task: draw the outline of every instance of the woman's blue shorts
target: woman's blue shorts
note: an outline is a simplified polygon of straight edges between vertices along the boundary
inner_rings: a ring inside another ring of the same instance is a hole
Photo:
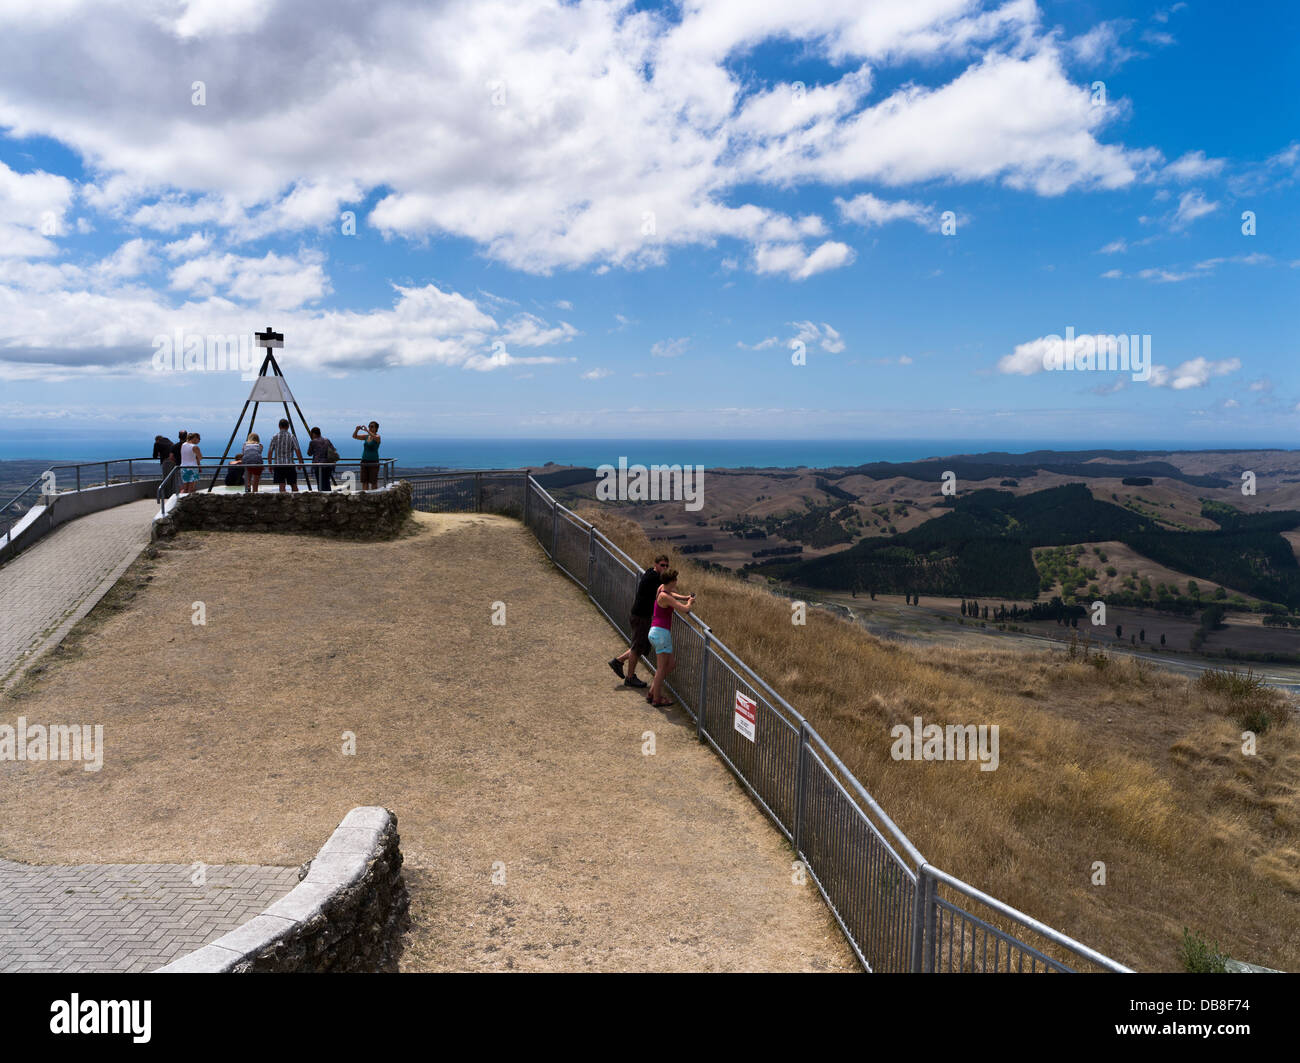
[[[649,631],[648,636],[649,641],[656,654],[673,653],[672,639],[670,630],[662,627],[652,626]]]

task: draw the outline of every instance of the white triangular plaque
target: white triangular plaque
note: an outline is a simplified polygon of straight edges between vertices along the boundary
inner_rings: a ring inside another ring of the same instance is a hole
[[[285,378],[273,375],[266,375],[256,378],[249,399],[252,402],[295,402]]]

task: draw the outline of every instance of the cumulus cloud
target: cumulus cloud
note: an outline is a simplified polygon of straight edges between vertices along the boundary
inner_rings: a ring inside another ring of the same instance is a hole
[[[0,160],[0,258],[10,257],[27,258],[56,256],[59,251],[57,237],[66,233],[65,216],[75,196],[74,184],[65,178],[40,171],[29,173],[17,173]]]
[[[179,306],[168,305],[160,294],[112,277],[92,266],[79,276],[19,273],[0,264],[0,379],[56,381],[76,376],[150,374],[155,338],[175,333],[236,336],[249,333],[249,310],[221,293],[243,283],[274,285],[276,277],[292,277],[284,262],[209,255],[191,279],[197,287],[210,287],[213,294],[189,298]],[[302,305],[277,314],[276,327],[287,336],[280,364],[340,371],[435,364],[485,371],[519,365],[561,363],[574,359],[543,355],[520,357],[509,352],[511,341],[523,346],[565,341],[571,334],[570,326],[553,327],[530,315],[501,322],[466,296],[430,285],[419,287],[395,286],[391,306],[368,311],[314,310]],[[32,284],[48,284],[41,299],[31,298]],[[83,287],[62,286],[80,278]]]
[[[212,237],[206,232],[194,232],[185,238],[169,242],[164,247],[164,253],[170,258],[185,258],[198,255],[207,250],[212,244]]]
[[[837,241],[827,241],[808,253],[803,244],[764,245],[757,248],[754,255],[755,271],[761,274],[784,274],[795,280],[803,280],[818,273],[848,265],[854,261],[855,253],[848,245]]]
[[[331,290],[324,269],[324,255],[318,252],[308,251],[298,256],[282,255],[270,252],[260,258],[236,255],[232,253],[206,255],[190,259],[172,270],[168,281],[172,289],[204,297],[220,293],[265,310],[291,310],[320,299]]]
[[[1169,387],[1174,390],[1181,390],[1204,387],[1211,378],[1231,374],[1241,368],[1241,361],[1237,358],[1212,361],[1201,356],[1184,362],[1172,369],[1165,366],[1153,365],[1149,383],[1155,387]]]
[[[337,226],[342,209],[380,198],[359,222],[389,237],[420,240],[448,235],[472,241],[488,258],[535,273],[586,266],[640,268],[662,264],[674,248],[738,240],[755,270],[803,279],[853,261],[848,245],[830,239],[820,217],[796,217],[755,201],[754,188],[856,182],[995,181],[1048,196],[1076,188],[1117,188],[1134,181],[1154,155],[1101,141],[1107,115],[1067,73],[1055,34],[1043,32],[1032,0],[986,5],[967,0],[824,0],[814,6],[687,0],[670,16],[621,3],[491,0],[426,7],[395,0],[193,0],[134,8],[61,0],[59,18],[44,16],[50,5],[7,5],[0,12],[0,124],[18,136],[47,135],[78,151],[96,177],[85,189],[86,203],[142,229],[184,237],[186,228],[213,228],[227,247],[273,234]],[[839,69],[827,82],[800,87],[750,81],[731,61],[766,41],[793,42]],[[874,70],[924,60],[922,76],[873,100]],[[194,71],[161,90],[157,70]],[[205,81],[206,106],[191,103],[193,78]],[[50,254],[26,226],[28,250]]]
[[[878,226],[894,220],[907,220],[923,227],[932,227],[935,213],[920,204],[905,200],[887,201],[868,193],[864,193],[849,200],[837,198],[835,202],[840,211],[841,217],[864,227]]]

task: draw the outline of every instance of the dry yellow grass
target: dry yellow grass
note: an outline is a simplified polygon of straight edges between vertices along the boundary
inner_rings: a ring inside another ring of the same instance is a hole
[[[919,654],[888,644],[829,614],[810,610],[805,627],[791,625],[789,603],[739,579],[693,567],[688,558],[673,558],[685,589],[699,594],[699,611],[717,634],[808,719],[932,863],[1140,971],[1176,969],[1183,926],[1218,941],[1231,956],[1291,971],[1300,966],[1300,846],[1297,841],[1300,743],[1292,707],[1275,690],[1254,694],[1252,707],[1272,714],[1276,722],[1259,736],[1257,756],[1242,754],[1242,703],[1136,661],[1117,658],[1101,666],[1050,654],[941,650]],[[986,773],[970,762],[898,762],[890,757],[890,728],[918,716],[927,723],[999,725],[1001,767]],[[636,559],[654,553],[639,526],[591,507],[582,513]],[[1095,861],[1106,864],[1106,885],[1092,885]]]

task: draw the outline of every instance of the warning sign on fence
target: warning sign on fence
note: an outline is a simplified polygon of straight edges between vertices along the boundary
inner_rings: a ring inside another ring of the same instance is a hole
[[[757,701],[738,691],[735,697],[734,729],[752,742],[755,742],[756,728],[756,713]]]

